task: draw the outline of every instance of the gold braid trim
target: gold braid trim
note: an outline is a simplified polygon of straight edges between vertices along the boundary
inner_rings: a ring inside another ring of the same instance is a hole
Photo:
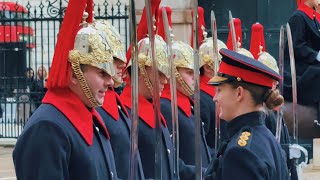
[[[73,62],[72,64],[71,62],[72,69],[73,69],[76,76],[80,83],[80,85],[87,98],[88,98],[90,103],[93,108],[100,106],[101,106],[93,96],[93,95],[88,85],[80,68],[80,63],[78,62]]]
[[[121,39],[120,35],[112,25],[106,20],[101,20],[98,22],[102,24],[105,25],[97,29],[99,29],[105,32],[110,40],[108,42],[110,45],[113,52],[120,51],[124,51],[125,49],[121,41]]]
[[[148,76],[147,72],[146,71],[145,66],[139,63],[139,68],[140,72],[143,77],[145,83],[147,87],[151,93],[152,95],[153,93],[153,87],[149,77]]]
[[[176,67],[181,67],[191,69],[193,69],[194,65],[193,60],[193,50],[190,46],[190,48],[188,48],[181,42],[175,42],[182,45],[179,46],[178,52],[182,53],[181,54],[181,56],[179,56],[178,53],[174,61]]]
[[[177,69],[175,69],[175,75],[178,81],[181,85],[184,90],[186,90],[186,91],[188,94],[190,96],[194,94],[194,92],[189,86],[183,79],[179,73]]]

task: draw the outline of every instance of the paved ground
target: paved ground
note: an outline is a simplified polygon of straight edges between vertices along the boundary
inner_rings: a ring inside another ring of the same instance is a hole
[[[16,179],[15,174],[12,158],[12,155],[13,147],[1,147],[0,145],[0,180],[14,180]]]

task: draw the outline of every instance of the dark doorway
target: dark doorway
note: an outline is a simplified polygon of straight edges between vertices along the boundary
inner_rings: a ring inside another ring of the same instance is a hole
[[[199,6],[203,7],[205,11],[205,17],[206,27],[211,37],[210,22],[210,14],[212,9],[215,13],[216,19],[217,19],[218,33],[218,38],[224,42],[226,42],[228,34],[228,11],[231,10],[233,17],[240,18],[242,22],[243,40],[243,48],[249,49],[250,45],[251,33],[251,25],[257,22],[261,23],[264,27],[264,32],[267,49],[267,51],[277,59],[278,59],[279,34],[280,26],[286,24],[293,11],[297,8],[296,1],[288,0],[241,0],[243,1],[235,0],[199,0]]]

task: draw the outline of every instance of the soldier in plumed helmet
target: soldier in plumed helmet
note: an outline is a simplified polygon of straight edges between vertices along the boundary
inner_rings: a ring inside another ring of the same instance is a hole
[[[106,93],[104,102],[102,106],[96,108],[109,130],[111,146],[114,153],[114,157],[118,175],[119,179],[128,179],[129,175],[130,146],[131,122],[129,115],[118,94],[113,89],[118,87],[123,83],[122,76],[122,71],[125,66],[127,62],[126,56],[119,32],[106,20],[98,20],[93,23],[96,28],[106,33],[107,37],[106,38],[110,46],[112,52],[113,60],[113,64],[115,69],[115,73],[113,77],[114,82],[114,86],[109,89]],[[135,169],[135,179],[143,180],[144,176],[140,157],[138,152],[137,161],[137,166]]]
[[[57,44],[47,85],[48,90],[40,106],[28,121],[16,144],[13,155],[17,179],[43,180],[70,179],[78,180],[81,179],[95,179],[100,180],[113,179],[117,179],[117,174],[113,156],[113,152],[110,143],[110,137],[107,129],[100,116],[95,109],[103,104],[105,94],[114,83],[112,79],[114,72],[112,53],[106,39],[106,34],[96,28],[90,23],[92,20],[92,14],[93,2],[89,0],[70,0],[66,12],[59,35]],[[86,22],[82,22],[84,11],[86,4],[89,17]]]

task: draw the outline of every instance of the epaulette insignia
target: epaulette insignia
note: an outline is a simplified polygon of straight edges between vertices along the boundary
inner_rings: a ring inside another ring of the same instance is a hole
[[[245,140],[239,139],[238,141],[238,145],[240,145],[242,147],[247,145],[247,142]]]
[[[252,134],[250,132],[246,131],[242,132],[243,137],[244,136],[248,136],[248,137]]]
[[[247,139],[248,141],[250,134],[251,136],[251,133],[247,131],[243,131],[245,132],[242,132],[241,136],[239,137],[238,144],[239,146],[243,147],[247,145]]]

